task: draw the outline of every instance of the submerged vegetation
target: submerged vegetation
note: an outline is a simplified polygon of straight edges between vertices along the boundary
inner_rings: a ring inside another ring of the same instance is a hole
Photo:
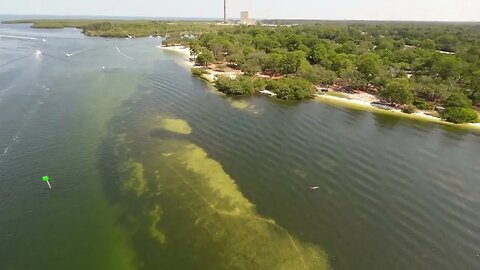
[[[122,126],[112,127],[104,148],[106,155],[112,156],[116,169],[109,171],[116,175],[105,179],[117,179],[115,184],[122,197],[121,202],[129,201],[123,220],[133,232],[133,242],[138,241],[147,250],[140,250],[139,260],[141,268],[156,269],[167,268],[174,269],[193,269],[200,265],[207,269],[329,269],[325,252],[317,246],[300,241],[272,219],[263,217],[257,213],[256,208],[240,191],[234,180],[225,172],[220,163],[210,157],[203,149],[189,140],[190,127],[186,121],[180,118],[158,117],[151,116],[150,120],[146,121],[132,129],[125,130]],[[165,132],[151,136],[153,129],[160,127]]]
[[[177,133],[182,134],[190,134],[191,132],[191,128],[185,120],[180,119],[166,118],[162,118],[161,125],[161,127],[168,131]]]

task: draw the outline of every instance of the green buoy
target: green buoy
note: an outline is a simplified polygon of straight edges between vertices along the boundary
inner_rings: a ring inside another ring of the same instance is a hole
[[[51,190],[51,186],[49,182],[49,176],[43,176],[42,179],[43,181],[47,182],[48,185]]]

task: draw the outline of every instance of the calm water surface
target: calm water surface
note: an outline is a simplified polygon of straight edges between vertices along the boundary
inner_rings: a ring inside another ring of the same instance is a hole
[[[286,103],[259,96],[243,99],[231,99],[214,92],[182,66],[180,56],[157,48],[161,40],[153,38],[131,40],[86,38],[77,30],[34,30],[25,25],[0,25],[0,35],[12,35],[36,39],[0,38],[0,269],[326,269],[349,270],[395,269],[480,270],[480,134],[330,106],[316,102]],[[53,190],[49,189],[39,178],[49,174]],[[320,186],[315,192],[308,192],[308,186]]]

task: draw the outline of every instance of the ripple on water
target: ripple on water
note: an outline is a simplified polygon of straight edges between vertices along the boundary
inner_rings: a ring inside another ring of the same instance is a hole
[[[139,181],[136,185],[145,192],[137,197],[135,189],[125,190],[124,198],[135,197],[132,204],[138,206],[126,210],[138,231],[146,231],[141,243],[156,243],[144,252],[158,251],[157,256],[168,254],[183,269],[191,268],[185,261],[198,262],[208,257],[207,267],[225,260],[237,262],[252,259],[253,255],[242,255],[243,251],[255,243],[246,232],[254,235],[259,232],[266,235],[261,241],[277,243],[290,253],[284,233],[267,224],[260,225],[250,220],[237,223],[232,215],[222,215],[217,209],[234,212],[235,200],[226,195],[226,191],[213,189],[208,183],[222,186],[225,179],[236,180],[241,188],[243,198],[258,205],[251,210],[244,205],[238,207],[241,211],[258,217],[271,216],[294,236],[301,247],[305,241],[325,245],[335,258],[329,261],[340,269],[383,269],[386,265],[392,269],[473,269],[476,264],[474,251],[478,238],[478,215],[472,205],[478,204],[474,185],[466,185],[464,179],[448,178],[450,169],[456,175],[472,175],[472,163],[465,167],[459,166],[454,160],[441,158],[453,155],[459,147],[464,147],[465,134],[443,136],[442,130],[364,113],[315,104],[315,109],[308,102],[295,106],[276,104],[271,99],[252,97],[247,100],[261,110],[261,114],[255,115],[248,112],[246,103],[234,104],[227,98],[203,90],[203,83],[188,76],[174,74],[178,71],[172,68],[161,72],[142,75],[142,87],[148,88],[150,101],[138,99],[137,107],[143,102],[149,106],[125,124],[132,150],[121,159],[132,157],[132,161],[142,165],[145,188]],[[159,122],[153,124],[148,115],[161,115],[165,118],[186,119],[193,132],[182,134],[166,128]],[[167,253],[166,249],[183,251],[201,258]],[[244,238],[249,240],[236,242],[242,247],[236,247],[226,238],[232,232],[232,239]],[[318,192],[304,193],[310,183],[320,186]],[[257,261],[269,266],[276,259],[274,254],[272,260]],[[219,182],[209,181],[210,176],[223,180]],[[156,260],[145,255],[148,263]],[[194,164],[210,169],[203,171]],[[158,264],[167,269],[173,265]],[[271,256],[268,249],[262,255]]]
[[[217,161],[209,157],[205,150],[187,140],[188,137],[167,138],[143,136],[149,131],[130,130],[127,134],[113,135],[114,149],[118,160],[120,184],[124,200],[129,202],[125,207],[130,226],[149,233],[138,233],[133,236],[134,241],[150,241],[149,253],[154,255],[137,254],[146,265],[178,267],[180,265],[200,265],[210,269],[329,269],[325,252],[317,246],[302,242],[273,220],[263,217],[257,213],[253,204],[242,195],[233,179],[228,175]],[[175,118],[161,118],[161,128],[176,133],[180,136],[188,135],[184,129],[189,125],[183,119]],[[162,255],[178,249],[183,251],[170,254],[169,261],[162,262]],[[142,140],[141,149],[135,144],[136,140]],[[139,128],[152,128],[148,124]],[[153,124],[159,120],[153,119]],[[143,134],[141,139],[138,134]]]

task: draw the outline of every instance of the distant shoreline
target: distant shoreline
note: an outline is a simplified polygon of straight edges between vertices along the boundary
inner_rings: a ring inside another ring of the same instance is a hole
[[[161,17],[153,16],[122,16],[100,15],[85,15],[75,14],[71,15],[39,14],[0,14],[0,17],[5,17],[10,18],[5,22],[16,20],[94,20],[140,20],[149,21],[153,20],[166,21],[223,21],[223,17],[167,17],[159,16]],[[302,22],[303,24],[328,22],[367,23],[371,22],[374,23],[383,23],[387,22],[392,23],[404,23],[427,24],[472,24],[479,25],[480,21],[464,20],[401,20],[395,19],[391,20],[373,19],[324,19],[302,18],[256,18],[260,21],[274,21],[282,23],[297,22]],[[241,18],[229,18],[232,20],[238,20]]]
[[[83,30],[82,33],[87,36],[95,36],[121,38],[125,37],[130,38],[134,38],[135,36],[130,36],[129,27],[133,30],[139,31],[136,36],[139,37],[146,37],[155,32],[153,26],[159,27],[160,24],[168,23],[164,21],[150,22],[149,29],[140,29],[139,25],[143,27],[145,21],[125,20],[91,20],[86,19],[82,20],[51,20],[23,20],[7,21],[1,22],[6,24],[32,23],[32,28],[78,28]],[[329,92],[335,95],[321,94],[316,94],[315,99],[325,103],[335,104],[335,105],[371,111],[413,119],[443,124],[456,127],[472,129],[480,131],[480,123],[458,124],[451,123],[436,117],[428,115],[422,111],[411,114],[404,113],[397,109],[391,110],[385,110],[372,106],[371,100],[366,100],[358,96],[344,96],[342,92],[329,88]],[[176,52],[185,56],[182,62],[185,66],[191,68],[195,66],[190,60],[190,48],[182,46],[170,46],[168,47],[160,46],[162,49]],[[243,73],[240,72],[228,72],[228,73],[210,69],[205,69],[208,73],[199,76],[213,84],[217,75],[224,75],[232,77]],[[93,24],[101,24],[103,23],[119,23],[113,32],[103,32],[97,29],[85,30]],[[216,26],[211,22],[204,24],[210,26]],[[335,93],[339,93],[338,97]]]
[[[456,124],[448,122],[440,118],[428,115],[423,112],[418,112],[410,114],[402,112],[403,111],[397,109],[391,110],[385,110],[372,106],[370,101],[362,99],[357,96],[353,97],[341,97],[325,94],[316,94],[314,100],[327,104],[335,106],[377,113],[414,120],[425,122],[441,124],[444,125],[458,128],[471,130],[480,132],[480,123],[476,123]],[[165,46],[159,45],[157,47],[163,50],[174,52],[182,56],[182,60],[180,64],[187,68],[192,68],[196,65],[190,60],[192,58],[189,48],[184,46]],[[201,78],[207,81],[211,84],[213,84],[216,75],[222,73],[220,72],[207,69],[205,70],[209,73],[201,76]],[[331,91],[335,93],[343,93],[338,91]]]

